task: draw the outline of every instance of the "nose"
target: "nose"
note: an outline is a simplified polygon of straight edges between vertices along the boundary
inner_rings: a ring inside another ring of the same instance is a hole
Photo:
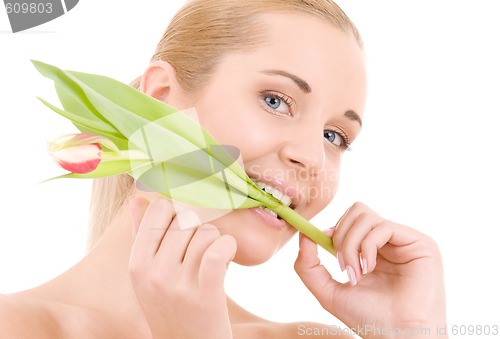
[[[305,170],[312,175],[316,174],[325,168],[325,146],[321,129],[314,134],[304,128],[300,131],[295,131],[282,145],[279,151],[280,160],[290,167],[300,170]]]

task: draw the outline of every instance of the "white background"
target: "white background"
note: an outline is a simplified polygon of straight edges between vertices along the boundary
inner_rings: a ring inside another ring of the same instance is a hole
[[[332,226],[351,203],[361,200],[389,219],[412,226],[434,237],[441,246],[445,267],[449,325],[500,325],[498,314],[499,297],[498,252],[500,219],[499,140],[497,136],[500,111],[500,66],[498,5],[496,0],[452,1],[343,0],[338,2],[358,26],[365,40],[369,78],[369,95],[363,132],[353,146],[354,151],[345,155],[340,189],[331,206],[313,221],[320,229]],[[36,72],[28,59],[37,59],[63,68],[106,75],[127,82],[141,74],[170,18],[183,2],[151,0],[139,2],[84,0],[65,16],[22,33],[12,34],[4,10],[0,7],[0,89],[2,201],[0,207],[0,293],[16,292],[43,283],[75,264],[84,253],[91,181],[62,180],[40,184],[43,180],[61,173],[46,154],[46,142],[59,135],[76,131],[69,122],[53,113],[36,100],[35,95],[57,104],[51,83]],[[301,283],[292,268],[297,249],[297,237],[267,264],[249,268],[232,265],[226,283],[228,294],[250,310],[268,319],[279,321],[307,320],[335,324],[333,317],[322,309]],[[345,279],[338,271],[336,261],[327,254],[323,259],[339,279]]]

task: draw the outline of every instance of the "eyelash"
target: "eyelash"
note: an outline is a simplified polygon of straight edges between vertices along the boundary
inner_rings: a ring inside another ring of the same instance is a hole
[[[289,110],[292,108],[294,102],[293,99],[283,93],[271,91],[264,91],[260,93],[262,104],[264,109],[270,113],[280,116],[292,116],[294,115],[290,112],[286,114],[277,111],[269,106],[265,100],[267,98],[272,98],[280,100],[286,104]],[[337,134],[341,138],[342,142],[340,146],[328,141],[329,144],[340,149],[344,151],[351,151],[349,138],[346,132],[337,126],[337,129],[325,129],[324,132],[332,132]]]
[[[290,112],[287,114],[283,113],[271,108],[265,101],[266,98],[270,98],[277,99],[281,101],[286,104],[289,110],[289,112],[292,107],[294,102],[293,99],[283,93],[271,91],[264,91],[260,93],[260,94],[262,102],[263,108],[270,113],[280,116],[286,116],[284,117],[292,116],[294,115]]]
[[[324,132],[331,132],[335,133],[340,137],[342,141],[342,145],[336,145],[331,142],[327,141],[328,142],[333,146],[342,150],[343,151],[351,151],[350,145],[351,143],[347,134],[341,128],[337,127],[337,130],[333,129],[325,129]]]

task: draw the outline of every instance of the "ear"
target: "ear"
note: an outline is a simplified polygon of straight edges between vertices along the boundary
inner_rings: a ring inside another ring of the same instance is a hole
[[[167,102],[173,86],[176,86],[176,82],[175,71],[169,63],[161,60],[157,60],[152,62],[148,67],[141,78],[140,89],[143,93],[147,94],[163,102]]]

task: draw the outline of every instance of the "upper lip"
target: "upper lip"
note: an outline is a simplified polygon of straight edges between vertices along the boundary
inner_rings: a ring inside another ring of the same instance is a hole
[[[281,180],[274,178],[266,177],[254,174],[249,174],[249,177],[274,187],[291,198],[292,201],[290,206],[293,210],[299,205],[302,199],[301,193],[295,189],[289,186]]]

